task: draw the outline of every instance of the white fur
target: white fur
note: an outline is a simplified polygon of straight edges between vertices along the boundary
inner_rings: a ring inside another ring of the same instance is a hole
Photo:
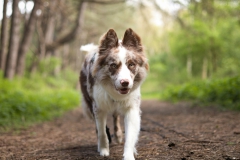
[[[84,45],[80,47],[80,50],[83,51],[90,53],[94,51],[95,50],[97,50],[98,46],[93,44],[93,43],[85,45]]]
[[[123,80],[128,80],[129,82],[129,86],[127,87],[132,88],[133,84],[133,80],[130,75],[130,72],[128,68],[125,63],[126,59],[126,51],[127,53],[126,49],[121,46],[117,47],[119,48],[119,53],[118,55],[121,62],[123,64],[121,69],[119,73],[115,82],[115,86],[118,88],[122,87],[121,86],[121,85],[120,81]]]

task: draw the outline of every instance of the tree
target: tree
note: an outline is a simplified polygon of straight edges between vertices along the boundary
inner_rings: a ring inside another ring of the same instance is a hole
[[[76,38],[77,35],[79,35],[80,31],[83,21],[83,15],[84,9],[86,5],[86,3],[82,0],[79,2],[78,9],[78,14],[76,20],[75,25],[69,33],[61,37],[59,37],[54,41],[47,44],[46,45],[46,50],[48,51],[52,51],[56,49],[60,46],[66,43],[68,43],[72,41]]]
[[[34,2],[34,6],[27,24],[24,29],[24,34],[23,32],[22,40],[21,40],[18,52],[16,72],[17,75],[22,76],[24,74],[25,68],[25,64],[26,54],[29,48],[34,31],[36,20],[37,22],[37,10],[39,10],[41,8],[42,4],[42,0],[35,0]]]
[[[5,67],[5,63],[7,50],[7,41],[8,37],[7,32],[7,15],[6,17],[7,4],[8,0],[4,0],[3,7],[3,16],[1,28],[1,36],[0,51],[0,69],[4,71]]]
[[[70,43],[75,40],[80,34],[84,16],[83,15],[86,4],[83,0],[74,2],[77,3],[77,8],[76,5],[74,6],[75,10],[73,10],[69,11],[70,13],[73,11],[75,12],[73,13],[77,13],[75,20],[72,22],[70,24],[74,24],[69,26],[69,21],[68,23],[64,22],[67,21],[69,15],[63,16],[61,15],[65,13],[66,12],[61,10],[61,6],[66,7],[68,5],[73,5],[73,3],[69,3],[65,1],[59,1],[53,0],[47,7],[43,9],[44,11],[43,16],[42,14],[41,19],[38,20],[37,25],[37,32],[39,41],[38,46],[38,48],[34,56],[34,60],[33,60],[30,68],[30,72],[32,73],[36,70],[37,66],[41,60],[45,57],[53,57],[60,58],[60,54],[57,53],[61,51],[56,49],[60,48],[60,47]],[[67,30],[68,32],[65,31]]]
[[[19,0],[13,0],[12,9],[11,25],[10,34],[10,38],[8,47],[8,51],[7,55],[6,64],[4,75],[5,78],[11,79],[13,78],[15,74],[15,71],[17,56],[19,44],[19,39],[20,19],[20,12],[18,6]]]

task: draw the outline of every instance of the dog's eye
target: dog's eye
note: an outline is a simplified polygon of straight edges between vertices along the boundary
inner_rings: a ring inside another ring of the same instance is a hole
[[[135,66],[135,64],[133,63],[131,63],[127,66],[130,68],[136,67]]]
[[[117,67],[118,66],[114,63],[113,62],[110,66],[111,68],[116,69]]]

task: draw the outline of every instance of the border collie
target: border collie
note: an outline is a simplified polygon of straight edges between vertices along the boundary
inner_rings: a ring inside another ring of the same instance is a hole
[[[126,30],[122,41],[118,39],[116,32],[112,29],[111,29],[101,37],[99,46],[91,45],[93,44],[87,45],[81,47],[81,50],[89,52],[88,53],[85,58],[80,75],[80,82],[82,94],[82,106],[85,113],[95,121],[97,130],[98,144],[98,150],[101,156],[109,156],[109,145],[111,138],[109,131],[106,125],[107,121],[107,116],[109,113],[113,115],[114,125],[114,134],[118,143],[122,143],[123,137],[120,122],[120,114],[124,115],[125,134],[124,155],[123,153],[124,160],[134,160],[134,154],[137,154],[135,146],[138,140],[140,128],[140,116],[141,112],[140,107],[140,86],[146,77],[148,68],[148,63],[144,53],[140,37],[130,28]]]

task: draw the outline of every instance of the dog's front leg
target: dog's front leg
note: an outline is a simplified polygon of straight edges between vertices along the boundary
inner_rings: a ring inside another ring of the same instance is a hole
[[[124,160],[134,160],[134,153],[137,154],[135,146],[138,139],[138,137],[140,129],[140,108],[136,106],[137,107],[131,108],[126,112],[124,122],[125,120],[125,138],[124,155]]]
[[[105,112],[101,111],[97,111],[95,114],[96,124],[97,128],[98,132],[97,130],[98,138],[98,152],[100,152],[100,155],[103,156],[109,156],[109,144],[106,132],[106,126],[107,114]]]

